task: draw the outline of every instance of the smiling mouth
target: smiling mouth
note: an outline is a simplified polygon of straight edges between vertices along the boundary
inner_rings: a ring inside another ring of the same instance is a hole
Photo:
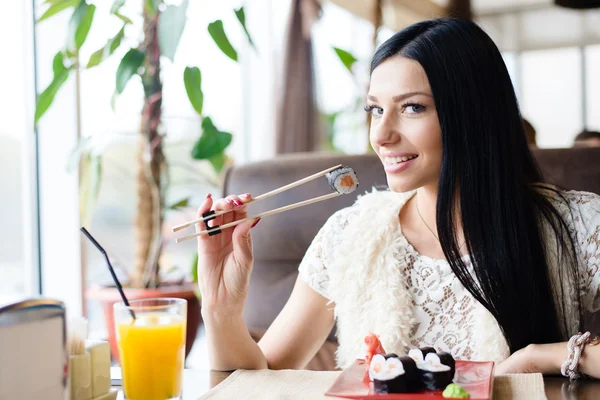
[[[418,155],[408,155],[410,156],[394,157],[383,157],[382,160],[384,165],[393,165],[403,163],[414,159],[418,157]]]

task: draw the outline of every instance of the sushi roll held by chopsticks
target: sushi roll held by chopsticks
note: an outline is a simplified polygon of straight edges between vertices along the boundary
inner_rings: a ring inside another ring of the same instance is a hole
[[[327,174],[327,178],[330,188],[334,191],[338,193],[344,194],[348,194],[354,191],[358,186],[358,178],[355,172],[351,167],[343,166],[332,171]]]
[[[247,202],[246,205],[262,200],[325,175],[330,187],[334,192],[329,194],[282,207],[261,213],[254,216],[239,220],[220,226],[210,226],[206,225],[207,229],[199,232],[181,237],[176,239],[177,243],[202,235],[214,235],[219,234],[221,230],[233,227],[247,220],[256,219],[276,214],[303,206],[330,199],[345,194],[352,193],[358,186],[358,177],[352,168],[340,164],[330,168],[256,197]],[[202,217],[172,228],[174,232],[193,225],[199,222],[204,222],[205,224],[209,221],[232,210],[227,210],[216,212],[213,210],[202,215]]]

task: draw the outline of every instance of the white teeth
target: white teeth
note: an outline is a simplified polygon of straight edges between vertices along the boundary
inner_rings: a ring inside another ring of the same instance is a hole
[[[411,160],[417,157],[417,155],[408,155],[410,156],[394,157],[383,157],[383,160],[384,164],[389,165],[397,164]]]

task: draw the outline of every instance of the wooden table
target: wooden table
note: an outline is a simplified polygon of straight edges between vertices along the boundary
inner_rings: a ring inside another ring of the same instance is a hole
[[[545,390],[548,400],[593,400],[600,399],[600,380],[587,380],[571,383],[569,383],[568,379],[560,377],[545,377],[544,380]]]
[[[196,400],[201,396],[207,392],[213,387],[220,383],[228,377],[231,373],[205,370],[201,369],[185,369],[183,376],[183,400]],[[115,371],[120,378],[120,368],[111,368],[111,377],[115,377]],[[124,396],[120,386],[112,386],[120,390],[117,399],[118,400],[124,400]]]
[[[600,400],[600,380],[588,380],[571,383],[565,378],[557,377],[544,377],[545,390],[548,400]],[[201,369],[185,369],[183,377],[183,400],[196,400],[215,386],[220,383],[228,377],[231,373],[212,371]],[[118,400],[124,400],[124,397],[120,390]]]

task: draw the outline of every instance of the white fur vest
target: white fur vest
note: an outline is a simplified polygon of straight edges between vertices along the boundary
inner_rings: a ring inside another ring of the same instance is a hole
[[[356,359],[364,356],[364,338],[370,331],[378,335],[386,351],[401,354],[406,354],[416,321],[413,312],[412,299],[401,273],[407,266],[406,248],[408,244],[401,232],[398,217],[400,209],[414,193],[398,193],[387,191],[375,191],[359,198],[335,248],[331,249],[332,256],[327,267],[329,276],[328,292],[330,299],[335,305],[335,313],[338,330],[339,347],[336,355],[338,368],[346,368]],[[510,355],[506,341],[495,319],[484,307],[477,303],[475,332],[472,347],[476,351],[472,359],[501,361]]]

